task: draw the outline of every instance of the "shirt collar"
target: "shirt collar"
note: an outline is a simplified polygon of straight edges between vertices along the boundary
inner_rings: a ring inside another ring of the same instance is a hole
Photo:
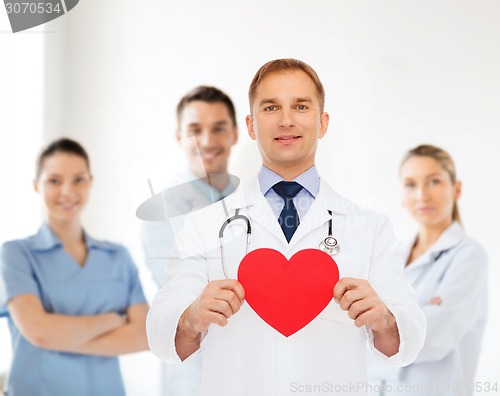
[[[315,164],[313,166],[292,180],[302,185],[301,186],[305,189],[315,198],[317,197],[319,191],[320,185],[320,179]],[[261,192],[265,196],[272,187],[277,183],[284,180],[283,178],[265,166],[263,164],[258,174],[258,178]]]
[[[196,189],[201,192],[201,194],[211,202],[214,203],[219,201],[224,198],[233,193],[239,184],[239,179],[232,175],[228,175],[228,182],[222,192],[219,191],[201,179],[194,179],[192,182]]]
[[[98,249],[111,251],[116,250],[116,245],[113,244],[109,242],[105,241],[98,240],[92,237],[84,230],[83,231],[84,239],[88,250],[94,249]]]
[[[51,250],[62,246],[62,243],[55,233],[50,228],[47,223],[43,223],[34,237],[32,244],[32,249],[42,251]],[[83,230],[84,239],[88,250],[94,248],[106,250],[114,250],[114,247],[109,243],[104,241],[100,241],[95,239],[88,234]]]
[[[32,244],[32,248],[36,250],[50,250],[54,248],[62,246],[60,239],[54,234],[50,228],[47,223],[43,223],[34,237]]]

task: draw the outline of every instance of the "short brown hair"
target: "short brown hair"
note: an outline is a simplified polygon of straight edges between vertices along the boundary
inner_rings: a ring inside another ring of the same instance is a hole
[[[234,104],[227,94],[217,88],[209,86],[198,86],[182,97],[177,106],[177,117],[178,127],[180,128],[182,113],[186,105],[194,101],[200,101],[210,103],[223,103],[227,108],[230,117],[235,127],[237,126],[235,110]]]
[[[322,83],[314,69],[303,61],[291,58],[286,58],[282,59],[278,59],[270,61],[263,65],[256,73],[251,83],[248,93],[249,101],[251,110],[255,99],[256,91],[263,78],[270,74],[291,71],[300,70],[306,73],[312,80],[315,85],[320,102],[320,109],[322,113],[324,111],[325,95],[325,91]]]
[[[456,172],[456,168],[453,160],[449,153],[438,147],[427,144],[420,145],[408,151],[401,162],[400,170],[408,160],[414,157],[428,157],[433,159],[438,162],[445,171],[449,174],[453,186],[457,182]],[[452,214],[452,219],[461,224],[461,219],[457,203],[454,202]]]

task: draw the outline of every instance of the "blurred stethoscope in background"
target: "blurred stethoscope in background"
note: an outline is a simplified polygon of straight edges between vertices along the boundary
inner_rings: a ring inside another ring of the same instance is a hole
[[[239,214],[239,209],[235,209],[235,214],[223,222],[219,231],[219,236],[222,268],[225,277],[227,278],[226,270],[225,268],[224,243],[223,238],[226,227],[232,222],[238,220],[243,220],[246,224],[246,244],[245,255],[248,254],[251,237],[251,224],[250,220],[247,216]],[[318,248],[331,256],[335,255],[341,250],[337,240],[333,236],[333,228],[332,211],[328,210],[330,217],[328,227],[328,236],[320,242]]]

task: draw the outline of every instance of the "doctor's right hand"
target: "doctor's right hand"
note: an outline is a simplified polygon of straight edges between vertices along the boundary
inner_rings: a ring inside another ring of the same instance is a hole
[[[175,345],[177,353],[181,360],[184,360],[197,350],[201,342],[201,333],[207,331],[210,325],[214,323],[220,326],[224,326],[228,323],[228,319],[240,309],[245,297],[245,293],[242,285],[237,280],[231,279],[210,281],[198,298],[184,311],[179,320],[175,337]]]
[[[238,312],[245,298],[245,293],[241,283],[233,279],[227,279],[223,280],[210,281],[198,298],[185,310],[180,319],[178,327],[192,334],[199,334],[207,331],[210,325],[214,323],[220,326],[224,326],[228,323],[228,319],[237,312]]]

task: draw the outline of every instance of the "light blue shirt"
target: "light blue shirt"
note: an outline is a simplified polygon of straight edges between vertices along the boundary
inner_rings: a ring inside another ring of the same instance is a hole
[[[297,210],[299,216],[299,220],[304,218],[305,215],[311,206],[319,191],[320,185],[320,178],[315,165],[313,166],[292,180],[302,185],[303,189],[293,198],[293,202]],[[258,176],[261,191],[267,200],[277,220],[284,206],[284,199],[271,188],[277,183],[284,180],[282,177],[263,165],[260,170]]]
[[[215,203],[223,199],[229,195],[234,192],[237,186],[236,181],[231,177],[229,181],[223,191],[219,191],[215,188],[200,179],[196,179],[192,181],[193,186],[206,198],[208,203]]]
[[[124,313],[130,306],[146,302],[138,277],[137,270],[127,250],[122,246],[108,242],[95,240],[85,233],[85,239],[88,251],[86,264],[82,267],[65,251],[61,242],[45,223],[36,235],[23,239],[6,242],[1,248],[0,271],[5,290],[0,298],[0,304],[5,304],[14,297],[23,294],[31,294],[39,298],[46,312],[67,315],[93,315],[111,312]],[[9,324],[12,340],[13,358],[7,382],[8,396],[36,395],[41,396],[83,396],[92,395],[112,396],[125,394],[117,357],[107,357],[60,352],[38,348],[24,338],[10,317]]]

